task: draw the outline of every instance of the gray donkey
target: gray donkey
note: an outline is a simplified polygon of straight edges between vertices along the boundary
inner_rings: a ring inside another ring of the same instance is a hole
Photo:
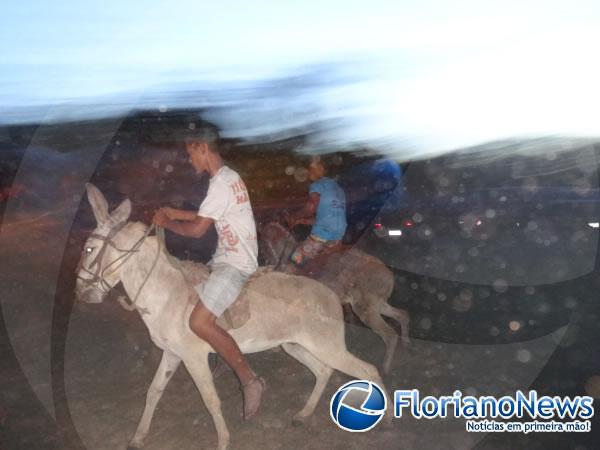
[[[386,316],[398,322],[401,327],[401,335],[404,345],[409,343],[409,325],[410,319],[408,313],[404,310],[393,307],[387,303],[394,286],[394,275],[382,261],[355,248],[346,251],[334,253],[328,258],[327,264],[315,278],[326,285],[336,293],[343,304],[350,304],[354,313],[383,340],[386,347],[383,366],[384,375],[389,373],[398,341],[398,336],[394,329],[381,317]],[[279,267],[288,262],[297,245],[294,236],[276,220],[266,224],[261,230],[260,251],[265,263]]]
[[[107,201],[97,188],[88,183],[87,192],[98,226],[87,240],[79,262],[76,296],[81,301],[89,303],[101,303],[111,288],[120,282],[146,325],[152,341],[164,351],[159,366],[148,391],[144,411],[130,446],[140,449],[148,432],[154,411],[170,378],[182,361],[191,375],[214,422],[218,436],[218,450],[224,450],[228,447],[230,438],[208,363],[208,354],[214,351],[208,344],[200,339],[189,329],[188,320],[194,305],[188,301],[191,288],[181,269],[175,266],[156,238],[148,236],[148,229],[144,224],[128,222],[132,206],[128,198],[109,215]],[[317,379],[304,407],[294,416],[294,420],[302,422],[312,414],[334,369],[339,370],[355,378],[371,380],[383,388],[382,380],[376,368],[349,353],[345,344],[342,311],[337,295],[324,285],[308,278],[270,271],[262,271],[251,278],[238,301],[248,303],[251,317],[244,325],[229,332],[244,353],[258,352],[278,346],[311,370]],[[391,420],[391,412],[385,418]]]

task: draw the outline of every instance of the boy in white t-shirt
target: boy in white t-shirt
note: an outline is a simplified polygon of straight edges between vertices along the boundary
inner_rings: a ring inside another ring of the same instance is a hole
[[[247,420],[257,413],[266,382],[252,371],[234,339],[216,323],[216,319],[235,301],[248,278],[257,268],[257,239],[254,218],[247,190],[239,175],[224,164],[218,151],[218,132],[208,125],[200,129],[191,130],[185,140],[189,161],[198,173],[206,172],[211,176],[208,192],[197,213],[167,207],[157,210],[153,223],[183,236],[200,238],[214,223],[218,236],[218,246],[210,262],[211,272],[207,281],[196,287],[198,301],[189,319],[189,326],[194,333],[211,345],[235,372],[243,386],[244,398],[244,415]]]

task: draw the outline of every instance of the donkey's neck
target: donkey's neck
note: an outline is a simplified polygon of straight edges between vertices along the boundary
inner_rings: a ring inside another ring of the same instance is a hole
[[[159,245],[158,239],[154,236],[149,236],[144,239],[136,254],[131,257],[123,267],[120,276],[121,281],[125,290],[131,301],[135,299],[135,303],[144,318],[143,311],[151,314],[161,310],[174,295],[185,295],[186,290],[180,287],[186,282],[180,271],[171,265],[162,246],[158,255]],[[127,241],[130,249],[144,234],[145,230],[140,231],[140,227],[131,227]]]

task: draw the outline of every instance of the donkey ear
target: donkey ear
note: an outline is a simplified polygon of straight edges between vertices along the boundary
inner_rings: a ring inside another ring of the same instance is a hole
[[[93,212],[97,222],[99,226],[107,223],[110,219],[108,212],[108,204],[104,196],[101,192],[97,187],[90,183],[86,183],[86,187],[88,199],[92,207]]]
[[[111,214],[110,219],[113,224],[117,224],[128,220],[131,213],[132,205],[131,207],[131,202],[127,197]]]

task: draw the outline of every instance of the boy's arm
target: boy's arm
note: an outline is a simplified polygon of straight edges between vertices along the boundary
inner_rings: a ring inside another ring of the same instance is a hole
[[[302,209],[294,213],[290,214],[288,221],[288,225],[291,227],[299,223],[310,224],[314,223],[314,217],[319,204],[321,194],[314,192],[309,195],[309,199]]]
[[[184,210],[168,207],[164,207],[160,208],[164,213],[170,220],[191,221],[195,220],[197,216],[197,211]]]
[[[158,210],[153,219],[153,223],[158,226],[168,229],[177,234],[187,237],[193,237],[198,238],[204,235],[209,228],[214,223],[213,219],[194,214],[193,220],[171,220],[163,210]]]

